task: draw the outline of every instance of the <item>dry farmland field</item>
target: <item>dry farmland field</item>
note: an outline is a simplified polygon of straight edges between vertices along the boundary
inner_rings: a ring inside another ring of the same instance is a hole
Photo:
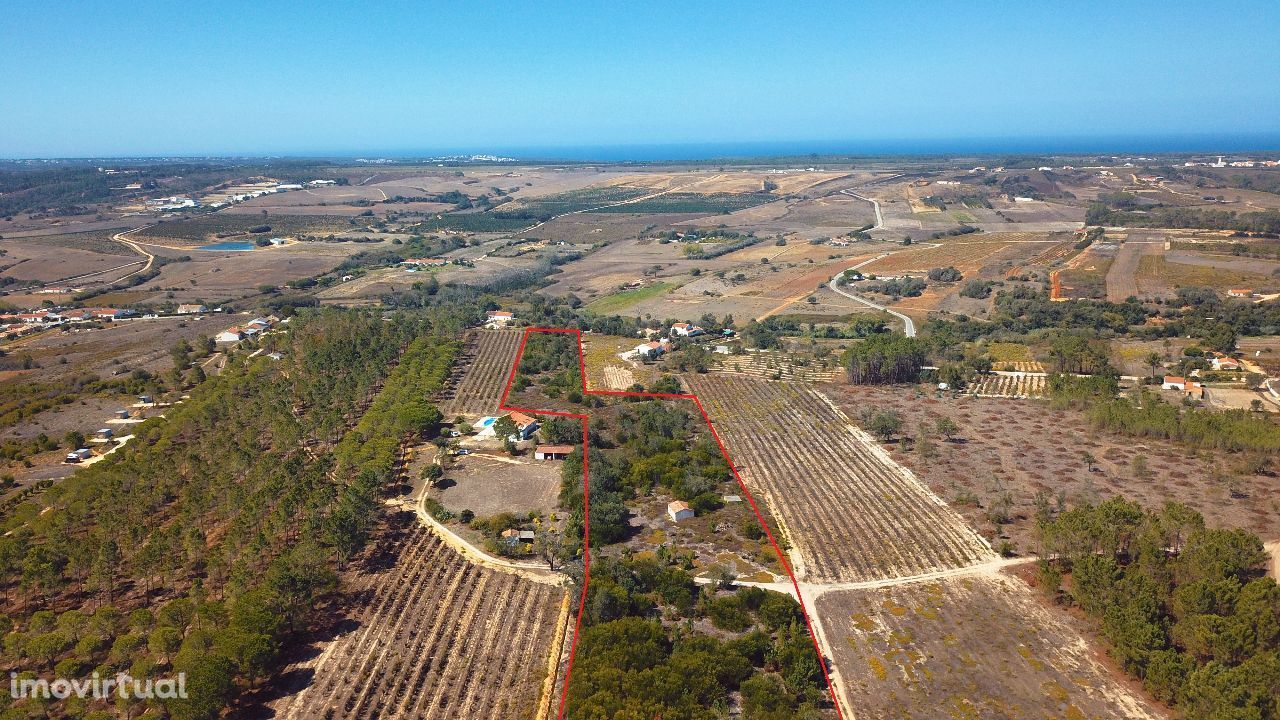
[[[125,245],[112,240],[113,230],[60,235],[47,235],[0,240],[0,278],[14,278],[19,286],[31,283],[57,283],[75,278],[74,285],[87,286],[95,282],[109,282],[138,268],[145,259]]]
[[[782,525],[788,540],[798,549],[797,576],[809,581],[850,582],[917,575],[974,564],[995,558],[985,541],[965,524],[964,520],[857,428],[820,393],[803,385],[742,378],[688,375],[689,386],[700,397],[748,486],[759,490]]]
[[[1138,286],[1146,293],[1171,295],[1178,287],[1207,286],[1222,290],[1235,287],[1258,288],[1265,286],[1279,286],[1280,282],[1268,274],[1272,268],[1280,267],[1274,263],[1258,259],[1223,257],[1213,257],[1185,251],[1175,251],[1161,255],[1144,255],[1139,261],[1136,276]]]
[[[318,235],[340,234],[364,228],[368,220],[340,216],[234,215],[223,213],[214,213],[187,219],[156,224],[131,235],[133,240],[165,246],[193,246],[230,239],[242,239],[249,235],[250,229],[268,225],[272,230],[260,234],[271,237],[294,236],[301,234]]]
[[[952,266],[971,273],[983,266],[995,255],[1018,243],[1032,242],[1032,234],[1011,234],[971,235],[962,240],[944,240],[936,244],[897,252],[864,266],[861,271],[868,274],[891,274],[907,272],[926,272],[932,268]],[[1047,243],[1043,236],[1035,236]]]
[[[396,556],[391,567],[359,574],[351,583],[352,609],[338,637],[320,647],[318,654],[285,672],[301,688],[275,702],[275,717],[282,720],[332,718],[441,720],[459,718],[535,718],[566,595],[563,589],[479,567],[416,524],[403,530],[382,551]]]
[[[740,375],[762,379],[819,382],[830,382],[844,373],[834,356],[824,360],[773,350],[750,350],[740,355],[716,355],[718,373]]]
[[[872,589],[832,591],[820,596],[816,604],[846,696],[856,718],[965,718],[1074,719],[1153,718],[1164,717],[1133,692],[1099,660],[1095,649],[1059,614],[1041,606],[1023,581],[996,574],[978,574],[966,577]]]
[[[985,374],[965,388],[966,393],[981,397],[1025,398],[1040,398],[1045,396],[1047,383],[1046,376],[1037,374],[1029,375],[1023,374],[1013,375]]]
[[[1274,479],[1251,473],[1238,456],[1191,449],[1153,438],[1132,439],[1092,430],[1082,411],[1050,408],[1041,401],[964,396],[935,396],[932,390],[838,385],[823,387],[849,413],[866,408],[895,410],[901,415],[906,434],[917,436],[922,425],[932,427],[939,417],[948,417],[960,427],[954,443],[935,437],[929,458],[896,442],[888,447],[894,459],[908,467],[995,543],[1006,542],[1019,554],[1038,550],[1035,523],[1037,493],[1055,507],[1060,502],[1069,508],[1084,502],[1097,503],[1119,494],[1156,511],[1172,499],[1199,510],[1211,527],[1242,527],[1268,540],[1280,539],[1280,504],[1275,501]],[[1008,521],[997,529],[992,520],[992,509],[1008,493]],[[1085,452],[1096,458],[1092,467],[1085,463]],[[1234,492],[1226,480],[1236,478]]]
[[[514,363],[523,331],[512,329],[497,330],[476,330],[468,333],[463,353],[454,364],[454,373],[439,394],[441,411],[447,419],[458,415],[491,415],[497,413],[502,393]]]

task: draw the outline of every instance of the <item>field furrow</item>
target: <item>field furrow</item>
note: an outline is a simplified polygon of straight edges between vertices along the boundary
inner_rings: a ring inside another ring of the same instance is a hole
[[[802,556],[804,580],[831,582],[854,582],[913,576],[985,562],[996,557],[984,539],[966,525],[960,517],[851,422],[821,393],[804,385],[697,374],[687,378],[694,392],[699,395],[750,489],[760,490],[789,532],[789,539]]]
[[[468,333],[463,353],[454,364],[454,372],[439,393],[439,408],[447,419],[457,415],[492,415],[497,413],[502,393],[514,362],[523,331],[512,329],[497,330],[475,330]]]
[[[494,717],[533,718],[547,665],[547,656],[563,590],[475,566],[424,529],[414,527],[393,548],[399,559],[392,568],[354,581],[358,605],[350,615],[357,628],[331,641],[308,666],[315,672],[308,687],[275,703],[276,716],[283,719],[327,717],[336,719]]]

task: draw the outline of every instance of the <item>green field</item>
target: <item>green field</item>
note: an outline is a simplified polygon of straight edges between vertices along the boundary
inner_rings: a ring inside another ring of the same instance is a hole
[[[659,282],[645,287],[618,292],[599,299],[587,305],[587,309],[602,315],[615,314],[637,303],[666,294],[679,286],[675,283],[665,282]]]
[[[335,234],[364,228],[373,218],[329,216],[281,215],[260,216],[213,213],[188,219],[169,222],[161,222],[136,234],[132,239],[155,238],[200,243],[215,239],[243,235],[253,228],[269,225],[271,236],[308,234],[317,235]]]
[[[595,208],[605,205],[643,196],[653,191],[643,189],[624,187],[603,187],[577,190],[524,200],[502,206],[491,213],[500,218],[521,218],[529,221],[542,220],[567,213]]]
[[[767,193],[721,193],[709,194],[687,193],[669,193],[642,201],[600,209],[599,213],[684,213],[715,214],[731,212],[778,200],[780,197]]]
[[[450,213],[424,221],[415,227],[419,230],[426,232],[446,230],[481,233],[499,233],[514,232],[529,227],[538,221],[530,219],[503,217],[490,213]]]

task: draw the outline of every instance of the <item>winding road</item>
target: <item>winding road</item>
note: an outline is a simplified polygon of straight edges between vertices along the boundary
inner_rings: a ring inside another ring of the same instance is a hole
[[[847,298],[870,307],[887,313],[903,321],[903,330],[906,337],[916,337],[916,331],[914,322],[909,316],[846,291],[839,284],[840,277],[849,270],[855,270],[888,256],[893,253],[885,253],[879,256],[861,262],[834,275],[828,283],[831,290]],[[871,203],[875,213],[875,225],[868,230],[878,230],[884,227],[884,219],[880,203],[873,199],[856,193],[849,189],[839,191],[844,194]]]

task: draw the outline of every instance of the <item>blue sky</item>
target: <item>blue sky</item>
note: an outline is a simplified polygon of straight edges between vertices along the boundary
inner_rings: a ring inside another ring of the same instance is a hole
[[[1280,135],[1280,53],[1274,52],[1280,2],[1140,2],[676,2],[300,3],[261,1],[212,3],[108,2],[9,3],[0,26],[0,157],[190,154],[379,154],[673,143],[850,142],[887,140],[1243,134]]]

